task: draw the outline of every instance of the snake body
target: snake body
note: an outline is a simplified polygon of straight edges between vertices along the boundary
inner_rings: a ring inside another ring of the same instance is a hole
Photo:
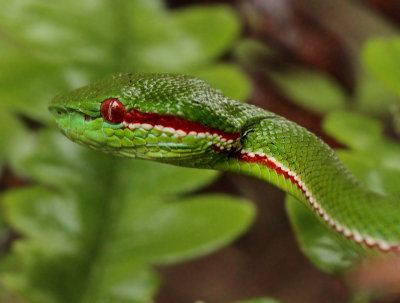
[[[73,141],[117,155],[152,160],[181,166],[216,169],[250,175],[271,183],[296,197],[325,224],[334,231],[358,244],[366,250],[400,252],[400,201],[392,197],[377,194],[364,187],[344,166],[331,148],[315,135],[304,128],[282,117],[257,107],[231,100],[202,80],[182,75],[158,74],[119,74],[110,76],[98,82],[55,97],[49,107],[63,133]]]

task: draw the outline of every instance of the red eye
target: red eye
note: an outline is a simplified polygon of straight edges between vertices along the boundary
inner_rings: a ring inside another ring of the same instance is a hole
[[[118,124],[122,122],[125,115],[125,106],[117,99],[113,98],[109,98],[109,99],[104,100],[101,105],[100,111],[103,118],[109,123],[114,124]]]

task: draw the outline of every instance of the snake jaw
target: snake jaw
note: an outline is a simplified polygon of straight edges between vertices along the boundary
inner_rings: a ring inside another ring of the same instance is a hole
[[[180,163],[182,166],[187,159],[186,166],[191,166],[191,160],[195,159],[206,153],[215,153],[217,148],[221,151],[226,151],[230,150],[234,147],[235,143],[232,139],[222,138],[219,134],[203,133],[199,133],[192,131],[188,133],[182,130],[176,130],[171,127],[158,125],[153,126],[147,123],[137,124],[123,122],[116,124],[111,124],[107,122],[101,117],[90,117],[82,112],[63,109],[59,111],[58,109],[52,109],[52,113],[56,118],[57,123],[67,137],[73,141],[86,146],[96,149],[100,149],[107,153],[111,153],[115,155],[154,160],[162,162],[175,163]]]

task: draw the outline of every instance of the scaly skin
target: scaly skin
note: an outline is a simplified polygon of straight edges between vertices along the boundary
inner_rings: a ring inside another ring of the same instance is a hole
[[[309,208],[321,221],[339,234],[357,243],[366,250],[374,250],[400,252],[400,200],[374,193],[362,186],[343,165],[332,150],[316,136],[294,123],[265,110],[229,99],[203,81],[188,76],[153,74],[120,74],[111,76],[99,82],[56,97],[49,107],[64,134],[75,142],[116,155],[153,160],[187,167],[209,168],[246,174],[268,181],[295,196]]]

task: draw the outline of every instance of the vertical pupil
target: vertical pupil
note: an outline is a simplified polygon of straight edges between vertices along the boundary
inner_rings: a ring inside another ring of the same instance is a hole
[[[102,114],[103,119],[109,123],[114,124],[118,124],[122,122],[124,118],[126,111],[125,112],[125,107],[118,99],[114,98],[110,98],[103,101],[100,108],[101,116]]]

